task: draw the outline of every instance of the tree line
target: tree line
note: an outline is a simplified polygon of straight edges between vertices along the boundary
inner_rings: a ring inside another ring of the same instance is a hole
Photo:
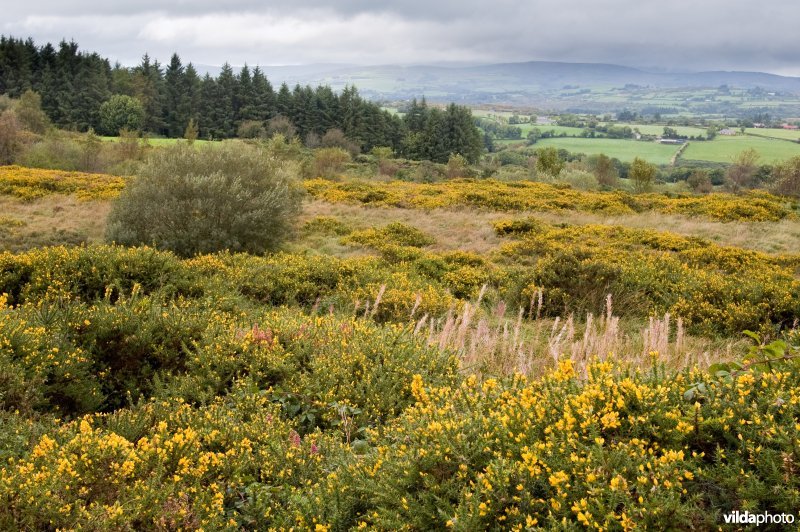
[[[244,66],[237,72],[226,62],[218,76],[201,75],[191,63],[186,64],[174,53],[166,66],[144,54],[140,64],[131,68],[115,64],[97,54],[80,51],[75,41],[37,46],[33,41],[0,36],[0,93],[17,99],[28,89],[40,94],[42,108],[56,127],[85,131],[91,129],[114,136],[122,128],[142,130],[155,135],[175,138],[184,136],[188,128],[194,128],[198,138],[217,139],[265,134],[275,130],[296,135],[311,143],[329,131],[339,129],[363,151],[379,146],[391,147],[397,154],[410,158],[446,162],[450,154],[459,153],[473,163],[480,157],[482,140],[468,108],[452,104],[442,109],[414,101],[404,117],[389,112],[361,97],[355,87],[350,86],[337,93],[327,86],[316,87],[282,84],[276,89],[259,67]]]

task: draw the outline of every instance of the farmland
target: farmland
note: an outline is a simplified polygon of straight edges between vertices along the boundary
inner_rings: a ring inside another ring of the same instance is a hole
[[[615,125],[621,127],[629,127],[632,129],[637,130],[643,135],[662,136],[665,125],[653,124],[640,124],[619,122],[621,123],[608,123],[605,125]],[[696,136],[704,138],[706,137],[707,130],[702,128],[682,126],[668,126],[676,131],[678,135],[689,137]]]
[[[603,153],[611,157],[630,162],[636,157],[643,158],[655,164],[665,165],[669,164],[679,147],[668,145],[663,145],[652,142],[646,142],[621,139],[610,139],[600,138],[596,139],[582,138],[549,138],[538,141],[535,146],[540,147],[552,146],[575,153],[582,153],[588,155]]]
[[[772,128],[748,128],[745,130],[748,135],[760,136],[772,138],[796,141],[800,141],[800,131],[796,130],[792,130]]]
[[[681,160],[699,162],[728,164],[743,150],[752,149],[759,153],[761,162],[765,164],[779,163],[800,154],[800,143],[787,141],[797,141],[800,137],[799,131],[773,128],[748,128],[743,134],[736,128],[736,135],[717,135],[711,140],[707,140],[708,129],[699,127],[628,122],[600,122],[599,127],[628,127],[633,131],[648,137],[662,137],[665,127],[671,128],[676,134],[688,138],[690,143],[681,155]],[[638,156],[656,165],[668,165],[678,150],[678,146],[660,145],[650,141],[636,141],[632,139],[611,139],[606,137],[603,131],[574,127],[525,123],[513,125],[521,130],[521,139],[495,139],[494,144],[499,148],[519,149],[526,142],[528,134],[535,128],[542,133],[551,133],[552,137],[547,136],[536,141],[536,147],[552,146],[577,154],[595,155],[601,153],[628,163]],[[494,111],[478,109],[476,115],[505,124],[515,113],[507,110]],[[691,140],[697,137],[704,140]]]
[[[691,142],[682,155],[682,159],[726,163],[732,162],[735,156],[744,150],[752,148],[758,152],[763,163],[773,163],[781,161],[800,155],[800,144],[779,140],[761,138],[750,135],[738,135],[733,137],[720,136],[709,142]]]
[[[573,130],[582,131],[576,128],[542,126],[542,131],[556,130],[557,136],[561,130],[567,133],[567,137],[544,138],[536,142],[535,147],[553,146],[574,153],[590,155],[602,153],[620,160],[630,162],[637,156],[657,165],[668,165],[679,148],[673,145],[663,145],[650,141],[638,141],[627,139],[587,138],[577,136]],[[732,136],[718,136],[710,141],[691,141],[679,159],[692,161],[722,163],[730,163],[742,150],[753,149],[759,153],[763,163],[770,164],[781,162],[800,154],[800,144],[789,142],[776,137],[768,138],[748,134]],[[629,125],[640,130],[642,134],[659,135],[663,132],[663,126]],[[705,135],[705,131],[697,128],[678,128],[678,134],[689,135]],[[500,140],[495,142],[500,146],[520,144],[519,140]],[[772,130],[775,135],[779,131],[788,137],[783,130]]]

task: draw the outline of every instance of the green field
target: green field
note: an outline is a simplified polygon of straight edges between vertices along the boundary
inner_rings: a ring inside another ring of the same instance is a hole
[[[792,130],[760,128],[749,128],[745,130],[748,135],[752,135],[797,141],[800,139],[800,130]]]
[[[646,142],[618,139],[597,138],[593,139],[585,138],[554,138],[539,140],[534,146],[535,148],[553,146],[574,153],[583,153],[589,155],[602,153],[614,158],[629,162],[638,156],[654,164],[670,164],[672,156],[676,153],[678,147],[671,145],[663,145],[652,142]]]
[[[691,142],[682,154],[681,159],[690,160],[730,163],[736,155],[748,148],[754,148],[761,156],[761,163],[770,164],[782,161],[800,155],[800,144],[751,136],[718,136],[711,142]]]
[[[553,131],[555,135],[565,134],[566,136],[575,137],[580,136],[583,131],[583,128],[541,124],[531,124],[527,123],[525,124],[517,124],[516,126],[521,128],[523,138],[526,138],[528,134],[532,129],[537,128],[543,133],[549,131]]]
[[[630,129],[638,129],[641,134],[646,135],[662,135],[664,130],[665,125],[653,124],[642,124],[620,123],[615,123],[612,125],[621,126],[627,126],[632,128]],[[676,130],[678,134],[689,137],[698,135],[704,137],[706,136],[706,130],[701,128],[681,126],[667,126]]]

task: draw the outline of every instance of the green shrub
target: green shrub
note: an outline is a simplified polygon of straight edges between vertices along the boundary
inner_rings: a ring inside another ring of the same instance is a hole
[[[122,129],[135,131],[140,129],[144,123],[145,117],[145,110],[141,102],[137,99],[127,95],[118,94],[111,97],[100,106],[99,113],[103,132],[112,136],[117,136]]]
[[[326,147],[315,150],[312,171],[314,177],[332,178],[342,171],[344,164],[351,161],[351,156],[349,152],[342,148],[338,147]]]
[[[301,193],[295,181],[295,170],[291,164],[259,148],[237,143],[227,143],[221,146],[194,148],[179,145],[158,151],[142,166],[139,176],[131,181],[112,208],[107,229],[107,240],[128,245],[148,244],[186,256],[225,250],[261,253],[275,249],[288,234],[294,217],[299,209]]]
[[[558,182],[569,184],[573,188],[580,190],[596,190],[600,188],[598,180],[592,173],[577,169],[569,169],[561,172],[558,177]]]
[[[24,166],[38,168],[66,170],[77,170],[81,165],[82,150],[80,144],[68,136],[57,131],[51,130],[43,138],[40,142],[36,142],[23,151],[18,158],[18,162]]]

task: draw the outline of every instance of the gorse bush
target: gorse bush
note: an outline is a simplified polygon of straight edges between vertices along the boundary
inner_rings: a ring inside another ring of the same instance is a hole
[[[80,200],[102,200],[116,197],[125,185],[125,180],[121,177],[104,174],[89,173],[57,170],[48,170],[11,165],[0,167],[0,194],[8,194],[24,200],[31,200],[52,194],[75,194]]]
[[[668,312],[683,319],[692,331],[710,335],[717,333],[735,334],[742,330],[791,325],[800,312],[800,284],[794,272],[800,263],[800,258],[795,255],[776,256],[754,251],[716,245],[706,240],[650,230],[598,225],[572,226],[549,226],[530,220],[500,220],[495,225],[498,234],[519,235],[519,239],[501,246],[501,254],[512,260],[508,298],[515,301],[515,290],[520,304],[530,299],[540,288],[544,295],[544,312],[556,316],[571,312],[582,314],[586,312],[602,313],[607,293],[613,294],[617,310],[623,315],[650,315]]]
[[[295,215],[299,212],[301,192],[295,181],[296,169],[294,164],[267,149],[239,144],[196,148],[179,145],[155,153],[142,167],[138,175],[123,192],[115,204],[109,217],[107,235],[108,240],[128,245],[148,244],[186,256],[223,250],[242,251],[259,254],[276,248],[289,232]]]
[[[355,460],[322,483],[322,488],[310,492],[304,523],[323,520],[337,530],[360,526],[371,529],[454,530],[598,529],[627,530],[636,528],[665,530],[714,529],[723,521],[720,514],[737,509],[794,513],[800,491],[794,446],[798,428],[794,416],[798,412],[797,372],[747,374],[725,383],[691,371],[671,376],[615,373],[611,363],[594,364],[585,382],[579,379],[569,360],[548,376],[532,381],[519,377],[503,381],[464,379],[458,387],[428,388],[420,377],[410,383],[417,403],[380,433],[370,434],[378,443],[365,459]],[[701,401],[689,402],[683,397],[686,385],[699,379],[709,392]]]
[[[393,222],[380,229],[374,228],[358,231],[353,233],[345,239],[346,241],[369,245],[376,247],[386,244],[394,244],[413,247],[423,247],[431,245],[435,243],[434,239],[417,228],[398,222]]]
[[[419,209],[428,209],[471,206],[500,211],[540,210],[545,211],[576,211],[620,215],[650,211],[691,216],[698,216],[721,221],[775,221],[787,218],[797,218],[799,204],[794,200],[758,191],[751,191],[742,196],[718,193],[701,196],[687,194],[671,195],[653,193],[633,194],[621,191],[607,192],[576,190],[567,184],[559,183],[554,184],[519,180],[503,182],[497,180],[455,179],[446,182],[420,183],[397,181],[386,183],[353,179],[346,182],[337,182],[321,179],[311,179],[304,182],[306,190],[316,198],[330,202],[345,202]]]
[[[467,252],[436,253],[397,242],[420,235],[399,224],[379,239],[367,239],[382,255],[351,259],[282,253],[266,257],[226,253],[182,259],[157,249],[114,246],[43,249],[21,254],[0,253],[0,500],[0,530],[83,529],[387,529],[589,528],[712,529],[729,510],[792,512],[800,499],[797,450],[800,378],[795,361],[718,365],[711,371],[665,372],[655,352],[651,371],[636,370],[608,361],[580,365],[562,357],[558,369],[536,378],[517,375],[482,380],[468,374],[452,351],[415,333],[413,321],[426,314],[434,319],[472,297],[483,283],[503,288],[519,273],[496,260]],[[596,256],[570,262],[576,286],[591,278],[593,261],[606,264],[608,273],[630,261],[630,253],[654,253],[656,265],[680,256],[688,278],[713,263],[720,272],[774,268],[769,297],[787,292],[787,301],[768,302],[778,312],[797,302],[797,286],[778,265],[796,260],[722,248],[697,239],[620,228],[556,227],[528,219],[497,222],[497,232],[519,238],[503,248],[524,271],[543,268],[524,264],[552,247],[566,256],[595,250]],[[797,336],[789,334],[785,342],[754,347],[758,360],[798,355]],[[730,309],[764,308],[730,289],[736,283],[753,288],[737,277],[714,294]],[[658,286],[622,270],[617,286],[646,291]],[[553,271],[568,263],[556,252]]]

